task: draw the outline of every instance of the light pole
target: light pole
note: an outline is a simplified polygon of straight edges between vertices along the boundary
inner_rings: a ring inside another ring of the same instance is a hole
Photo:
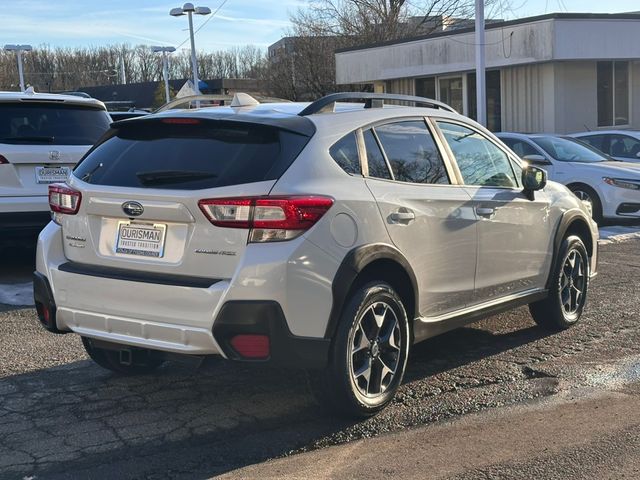
[[[166,46],[152,46],[152,51],[156,53],[161,52],[162,54],[163,72],[163,76],[165,87],[165,94],[167,104],[170,100],[170,95],[168,73],[168,59],[167,54],[170,53],[175,52],[176,49],[174,47]]]
[[[20,45],[8,44],[4,46],[4,51],[12,51],[16,52],[18,68],[19,78],[21,91],[24,92],[25,88],[23,68],[22,57],[22,52],[29,51],[33,50],[31,45]]]
[[[192,16],[193,14],[202,15],[207,15],[211,13],[210,7],[196,7],[191,3],[185,3],[182,7],[172,8],[169,15],[176,17],[185,15],[188,15],[191,49],[191,55],[193,75],[194,90],[196,94],[200,94],[197,68],[197,64]]]
[[[477,122],[486,127],[487,125],[486,98],[486,85],[485,62],[485,30],[484,7],[484,0],[475,0],[475,25],[476,69],[476,92]]]

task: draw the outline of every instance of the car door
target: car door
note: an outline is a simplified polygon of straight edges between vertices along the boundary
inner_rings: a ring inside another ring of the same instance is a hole
[[[362,131],[362,143],[366,151],[366,183],[376,200],[391,240],[407,259],[413,268],[419,287],[419,310],[422,317],[433,317],[468,306],[473,294],[476,259],[476,222],[469,195],[463,187],[451,183],[451,173],[424,119],[414,118],[376,126]]]
[[[521,169],[503,148],[479,131],[466,124],[441,119],[437,124],[454,158],[477,217],[478,250],[474,297],[474,303],[483,303],[498,298],[542,288],[546,281],[552,253],[552,226],[549,214],[550,202],[548,195],[543,191],[536,192],[533,202],[526,198],[521,188]]]

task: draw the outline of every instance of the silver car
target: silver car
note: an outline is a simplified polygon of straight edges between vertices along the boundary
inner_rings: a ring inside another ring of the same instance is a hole
[[[585,205],[560,184],[547,182],[544,170],[527,166],[489,131],[443,104],[419,97],[361,93],[331,94],[312,103],[258,103],[241,95],[230,106],[160,113],[118,123],[82,160],[67,183],[50,186],[49,197],[54,219],[40,235],[33,292],[40,321],[50,332],[80,334],[88,354],[101,366],[123,374],[141,374],[157,368],[164,360],[216,355],[229,360],[309,369],[312,389],[324,405],[349,415],[370,416],[391,402],[403,378],[411,345],[498,312],[528,304],[534,320],[546,329],[566,329],[580,319],[597,261],[597,230]],[[410,103],[416,106],[384,105],[390,101]]]

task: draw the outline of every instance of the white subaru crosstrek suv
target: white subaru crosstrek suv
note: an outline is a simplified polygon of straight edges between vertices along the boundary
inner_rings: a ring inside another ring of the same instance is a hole
[[[67,95],[36,93],[31,88],[24,92],[0,92],[0,242],[19,241],[29,238],[35,239],[39,231],[50,221],[51,215],[48,202],[48,185],[57,182],[65,182],[77,162],[108,129],[111,121],[102,102],[96,100]]]
[[[534,320],[547,328],[564,329],[578,321],[584,308],[590,279],[596,272],[597,230],[584,204],[562,185],[547,181],[543,170],[526,166],[489,131],[441,103],[418,97],[363,93],[332,94],[310,104],[290,103],[260,104],[242,95],[231,106],[167,112],[112,124],[110,132],[80,162],[66,184],[50,185],[50,202],[54,220],[40,233],[33,292],[40,321],[50,332],[79,334],[90,357],[103,367],[122,373],[148,373],[170,358],[216,355],[232,360],[310,369],[313,392],[328,406],[351,415],[368,416],[383,408],[394,396],[402,380],[411,344],[487,316],[528,303]],[[417,106],[384,105],[385,101],[403,101]]]

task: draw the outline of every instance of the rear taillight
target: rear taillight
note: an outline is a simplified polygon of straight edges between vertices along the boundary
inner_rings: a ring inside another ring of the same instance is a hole
[[[9,161],[2,155],[0,155],[0,164],[9,164]]]
[[[204,199],[199,202],[199,206],[212,224],[222,227],[251,229],[248,242],[265,242],[289,240],[297,237],[313,226],[333,204],[333,198],[321,196],[292,196],[288,197],[225,198],[219,199]]]
[[[78,212],[81,201],[81,193],[66,186],[61,184],[53,184],[49,186],[49,204],[52,212],[65,214],[74,215]]]

